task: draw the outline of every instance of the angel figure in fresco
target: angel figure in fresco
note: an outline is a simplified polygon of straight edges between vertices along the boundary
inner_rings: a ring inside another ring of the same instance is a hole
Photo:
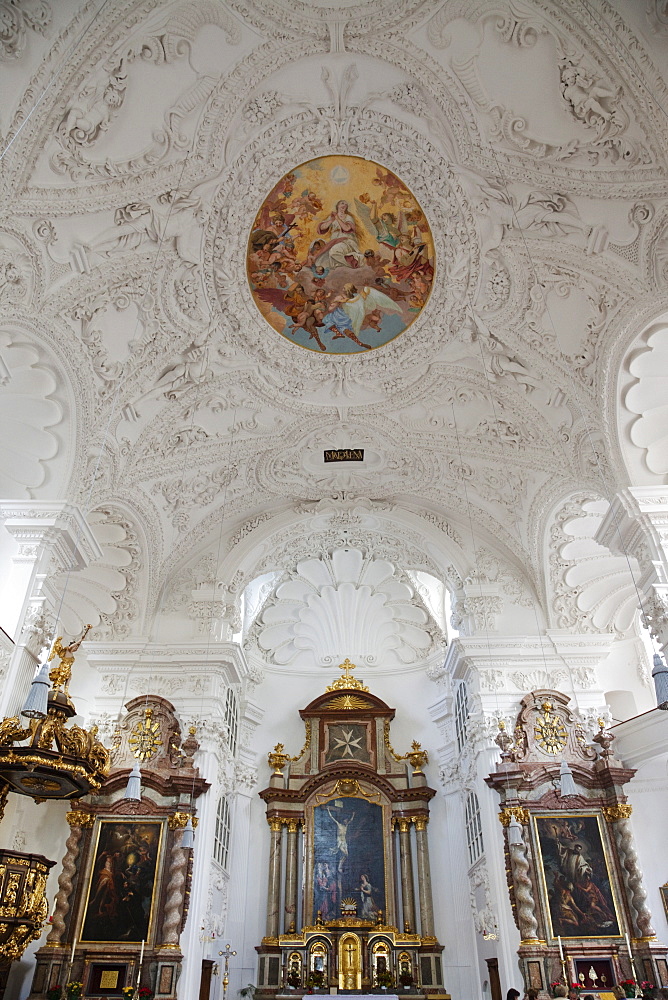
[[[404,215],[401,211],[397,214],[390,211],[385,211],[379,214],[377,201],[373,200],[364,200],[364,196],[360,199],[355,199],[356,209],[370,235],[375,236],[378,243],[387,247],[393,251],[399,245],[402,236],[408,232]]]
[[[349,211],[348,201],[339,200],[328,217],[318,224],[317,229],[319,235],[329,237],[329,241],[322,248],[318,257],[318,264],[332,268],[343,266],[356,268],[364,264],[364,256],[360,249],[356,221],[353,215]]]
[[[331,301],[329,313],[324,317],[324,332],[331,331],[334,339],[341,336],[346,336],[363,347],[370,347],[358,339],[364,322],[378,331],[381,312],[402,313],[401,306],[389,296],[375,288],[366,286],[359,290],[353,283],[348,283],[343,286],[342,293]]]
[[[337,827],[337,839],[335,848],[332,849],[332,853],[338,853],[340,857],[338,864],[338,871],[341,872],[348,857],[348,846],[347,835],[348,829],[355,815],[354,811],[347,819],[342,821],[338,820],[332,813],[328,805],[327,810],[328,814]]]

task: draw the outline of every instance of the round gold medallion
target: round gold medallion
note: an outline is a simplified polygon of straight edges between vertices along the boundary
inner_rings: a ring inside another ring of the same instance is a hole
[[[147,708],[145,712],[145,718],[137,723],[132,731],[129,741],[134,756],[141,761],[146,761],[152,758],[163,744],[160,738],[160,728],[158,722],[152,720],[152,708]]]

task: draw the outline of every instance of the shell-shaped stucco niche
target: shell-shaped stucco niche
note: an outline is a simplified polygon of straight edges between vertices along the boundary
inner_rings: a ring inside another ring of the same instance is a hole
[[[62,407],[52,396],[58,386],[54,372],[44,365],[36,348],[24,342],[10,340],[8,334],[0,334],[0,425],[2,429],[0,448],[0,495],[8,499],[19,499],[33,496],[46,480],[48,461],[56,456],[59,446],[57,437],[50,429],[62,421]]]
[[[286,579],[279,583],[262,613],[258,641],[260,646],[276,663],[294,666],[330,665],[347,655],[355,662],[386,667],[399,666],[422,660],[441,646],[442,634],[407,576],[386,560],[373,558],[356,549],[340,548],[329,554],[300,561]]]
[[[630,412],[638,415],[630,427],[630,435],[632,443],[644,451],[645,461],[650,472],[662,476],[668,474],[668,325],[662,325],[649,336],[645,347],[637,353],[630,363],[629,370],[635,381],[626,394],[625,405]]]
[[[639,602],[633,578],[638,576],[638,563],[633,557],[616,556],[596,540],[595,535],[604,518],[609,506],[606,500],[590,496],[570,500],[558,513],[551,537],[551,573],[554,587],[553,608],[557,616],[556,625],[560,628],[573,627],[586,632],[615,631],[623,635],[630,627]]]

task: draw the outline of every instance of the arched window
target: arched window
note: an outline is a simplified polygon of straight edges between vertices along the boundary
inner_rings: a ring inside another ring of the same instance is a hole
[[[469,864],[473,865],[484,852],[484,848],[481,825],[479,804],[476,794],[472,792],[468,794],[466,801],[465,812],[467,843],[469,858]]]
[[[215,860],[222,868],[226,869],[228,864],[231,825],[230,824],[230,807],[229,802],[226,796],[222,796],[219,800],[217,809],[215,827],[213,854]]]
[[[236,693],[231,687],[227,692],[225,707],[225,723],[228,729],[229,737],[229,744],[232,755],[236,754],[238,735],[238,703]]]
[[[455,719],[455,732],[458,752],[461,752],[465,745],[467,740],[467,724],[469,712],[468,701],[468,695],[465,682],[461,681],[458,687],[455,696],[455,707],[454,711]]]

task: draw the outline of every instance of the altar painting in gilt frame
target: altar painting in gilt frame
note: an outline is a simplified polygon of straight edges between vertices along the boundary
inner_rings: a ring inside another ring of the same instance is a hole
[[[332,799],[314,807],[312,819],[312,911],[315,918],[319,910],[324,923],[341,917],[341,901],[353,899],[357,905],[357,916],[363,919],[375,921],[378,911],[386,912],[386,869],[383,807],[364,798],[347,797]]]
[[[533,816],[538,865],[541,873],[552,937],[573,938],[621,937],[619,911],[599,814],[559,814]]]
[[[158,863],[161,856],[164,825],[162,821],[139,820],[124,821],[102,819],[99,823],[95,848],[89,873],[84,914],[80,936],[81,942],[118,943],[137,943],[150,940],[156,897]]]

